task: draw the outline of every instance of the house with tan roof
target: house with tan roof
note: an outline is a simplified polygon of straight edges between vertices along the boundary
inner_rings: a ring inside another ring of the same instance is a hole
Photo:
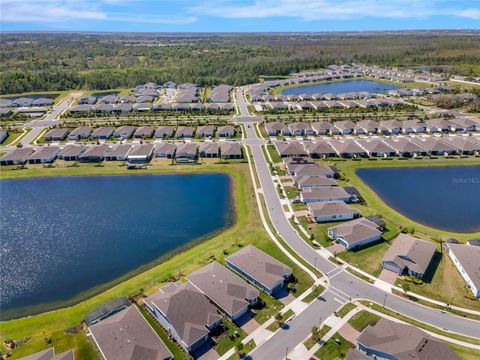
[[[168,284],[160,289],[157,293],[145,299],[145,304],[148,310],[152,313],[162,326],[186,351],[191,352],[208,340],[210,332],[213,329],[220,323],[221,317],[216,307],[206,298],[204,294],[188,282],[184,283],[177,281],[178,282]]]
[[[324,187],[311,188],[301,191],[300,197],[301,201],[307,204],[311,202],[315,202],[336,201],[350,202],[352,197],[343,187],[337,186],[322,186]]]
[[[348,250],[355,249],[376,241],[380,240],[382,233],[379,229],[379,226],[366,218],[360,218],[328,228],[328,236],[333,239],[338,243],[344,246]]]
[[[19,360],[74,360],[74,354],[73,350],[70,350],[57,355],[55,355],[55,349],[52,347],[47,349],[18,359]]]
[[[249,245],[236,252],[225,259],[226,266],[236,272],[248,281],[270,295],[274,294],[283,287],[285,283],[292,275],[292,269],[286,265],[253,246]]]
[[[399,274],[400,275],[406,274],[422,279],[427,271],[434,256],[437,248],[436,244],[405,234],[401,233],[396,238],[384,256],[382,262],[382,268],[386,269]]]
[[[307,153],[300,142],[296,141],[284,142],[278,141],[274,143],[274,144],[278,152],[281,157],[307,157],[308,155]]]
[[[355,218],[359,216],[360,214],[359,210],[355,208],[352,208],[343,201],[328,201],[324,202],[311,202],[307,204],[308,209],[310,217],[319,223],[324,222],[346,220],[350,220]]]
[[[480,246],[472,245],[465,245],[461,244],[447,243],[446,248],[450,257],[461,275],[476,298],[480,298]]]

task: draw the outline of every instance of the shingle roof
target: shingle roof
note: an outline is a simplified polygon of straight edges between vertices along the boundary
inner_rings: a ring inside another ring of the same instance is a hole
[[[307,205],[309,209],[314,216],[328,216],[344,214],[349,214],[354,213],[359,214],[359,210],[354,208],[350,208],[345,202],[341,201],[329,201],[327,202],[312,202]]]
[[[19,360],[52,360],[54,356],[54,349],[52,346],[51,348],[32,354],[25,357],[20,358]]]
[[[146,360],[160,360],[172,358],[172,355],[158,336],[138,310],[134,304],[128,308],[97,323],[91,326],[90,330],[99,348],[106,359],[125,360],[135,360],[139,359]]]
[[[381,230],[378,230],[377,225],[371,221],[365,218],[361,218],[353,220],[328,228],[329,230],[333,230],[337,235],[342,237],[348,244],[354,244],[361,241],[381,234]]]
[[[175,282],[177,283],[171,283],[161,289],[155,294],[149,297],[145,301],[149,306],[158,308],[173,326],[186,345],[190,346],[209,333],[208,327],[222,318],[217,309],[205,296],[190,283]]]
[[[393,262],[401,268],[406,267],[420,274],[424,274],[428,267],[436,250],[436,245],[430,242],[425,241],[406,234],[401,233],[396,238],[384,256],[383,261]]]
[[[359,343],[369,348],[391,355],[400,360],[459,360],[459,358],[446,344],[435,340],[425,333],[416,327],[395,322],[383,318],[374,326],[368,326],[357,339]]]
[[[468,276],[478,289],[480,289],[480,246],[465,245],[459,244],[447,244],[448,247],[452,252],[461,264],[462,267]]]
[[[232,264],[239,269],[270,289],[274,287],[277,283],[287,277],[292,273],[292,269],[274,258],[253,246],[249,245],[226,258],[225,261]]]
[[[232,317],[248,305],[248,300],[252,300],[258,297],[258,291],[246,282],[216,262],[213,262],[207,265],[186,277],[192,283],[227,314]]]

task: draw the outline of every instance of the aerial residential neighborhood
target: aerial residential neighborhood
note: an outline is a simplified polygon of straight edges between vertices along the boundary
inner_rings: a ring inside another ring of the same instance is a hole
[[[0,1],[0,340],[0,359],[45,360],[376,360],[477,360],[480,356],[480,47],[479,7],[475,1],[296,1],[161,2],[133,1]]]

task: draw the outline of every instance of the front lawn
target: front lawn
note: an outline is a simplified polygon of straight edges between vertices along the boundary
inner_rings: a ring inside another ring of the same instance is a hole
[[[355,347],[354,345],[345,339],[339,334],[335,333],[330,339],[325,342],[315,354],[318,359],[325,360],[332,360],[336,358],[345,359],[348,350]]]
[[[337,256],[350,264],[357,267],[366,272],[374,276],[378,276],[381,272],[381,262],[385,253],[389,247],[388,243],[384,242],[380,242],[357,251],[348,251],[340,253]]]
[[[364,330],[368,325],[375,325],[380,319],[381,318],[377,315],[367,311],[368,310],[362,310],[353,316],[348,322],[353,328],[360,332]]]

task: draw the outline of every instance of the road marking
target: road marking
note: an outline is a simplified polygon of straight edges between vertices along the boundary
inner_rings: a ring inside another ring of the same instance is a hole
[[[339,298],[334,297],[334,300],[338,302],[343,305],[344,304],[348,301],[344,300],[344,301],[337,299]]]
[[[337,293],[342,294],[342,297],[346,299],[349,299],[350,301],[351,298],[348,294],[340,290],[339,289],[332,286],[331,287],[330,285],[329,290],[332,291],[331,289],[333,288]]]
[[[327,277],[330,279],[331,279],[343,272],[343,269],[339,269],[341,270],[336,273],[330,276]]]

